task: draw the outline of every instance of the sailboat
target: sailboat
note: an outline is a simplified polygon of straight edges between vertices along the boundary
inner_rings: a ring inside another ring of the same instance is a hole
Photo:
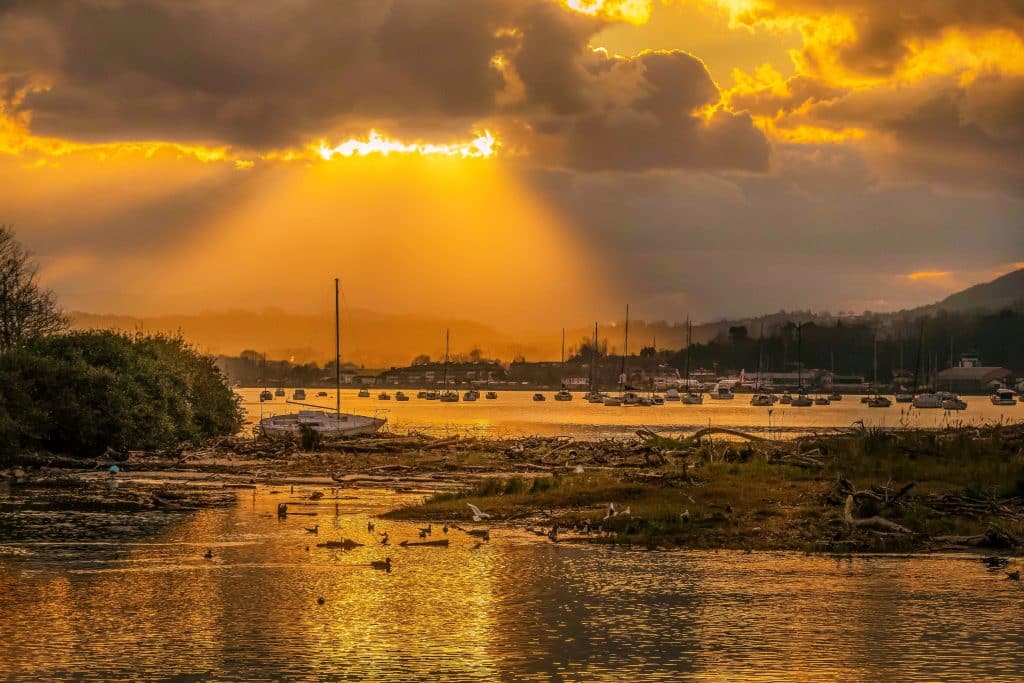
[[[447,373],[449,358],[450,329],[446,329],[446,343],[443,376],[443,384],[444,388],[439,395],[439,402],[452,403],[459,401],[459,396],[457,392],[448,389],[447,378]]]
[[[627,392],[628,377],[626,373],[628,349],[629,307],[627,303],[626,310],[626,315],[624,331],[624,346],[620,377],[620,397],[606,396],[604,400],[604,406],[636,405],[640,398],[634,393],[630,391]]]
[[[297,413],[268,417],[261,420],[260,424],[263,434],[269,438],[288,438],[298,436],[303,429],[309,429],[327,437],[339,437],[374,433],[380,430],[386,423],[386,419],[340,412],[340,334],[339,301],[340,280],[335,278],[335,333],[336,356],[335,360],[336,380],[336,405],[333,413],[323,410],[301,410]]]
[[[794,407],[808,407],[813,405],[814,403],[807,393],[802,384],[802,323],[796,324],[797,334],[797,345],[798,349],[797,353],[798,379],[798,383],[797,396],[791,399],[790,405]]]
[[[690,367],[690,349],[692,341],[692,324],[687,316],[686,324],[687,328],[686,337],[685,378],[685,392],[680,401],[685,405],[701,405],[703,402],[703,393],[700,391],[695,391],[691,388]]]
[[[875,391],[875,395],[868,398],[863,402],[870,408],[887,408],[892,405],[892,401],[886,397],[881,395],[877,390],[878,381],[877,372],[878,368],[877,361],[877,338],[873,342],[873,380]]]
[[[911,402],[913,407],[919,409],[942,409],[942,399],[938,394],[931,392],[922,392],[914,395]],[[918,389],[919,385],[919,375],[921,368],[921,357],[923,345],[924,325],[924,320],[922,320],[920,327],[917,360],[915,368],[914,385],[915,393]]]
[[[598,346],[598,323],[595,322],[593,344],[591,351],[589,374],[589,390],[585,398],[589,403],[594,404],[603,403],[604,399],[601,393],[596,390],[595,383],[595,368],[597,360]]]

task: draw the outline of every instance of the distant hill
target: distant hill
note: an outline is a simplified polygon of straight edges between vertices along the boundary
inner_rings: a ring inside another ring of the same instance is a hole
[[[561,353],[561,329],[514,334],[474,321],[379,313],[367,310],[353,309],[343,312],[341,336],[343,360],[374,369],[407,364],[416,356],[424,353],[437,360],[443,356],[445,328],[450,328],[452,356],[465,355],[476,347],[485,358],[543,360],[559,360]],[[323,362],[333,357],[333,317],[295,314],[276,310],[252,311],[227,310],[186,315],[172,315],[143,318],[72,312],[72,327],[79,329],[94,328],[152,332],[180,333],[205,353],[235,355],[246,349],[266,354],[269,359],[288,359],[298,363]],[[910,317],[935,314],[940,309],[956,312],[1001,309],[1007,307],[1024,308],[1024,268],[990,282],[970,287],[935,304],[896,313],[875,313],[870,317],[882,326]],[[693,341],[698,344],[729,333],[731,327],[745,326],[750,337],[770,335],[775,327],[796,320],[813,321],[820,325],[833,325],[840,319],[832,315],[807,311],[782,311],[762,316],[694,324]],[[660,349],[678,349],[684,345],[685,328],[681,323],[631,320],[629,348],[633,354],[645,346],[655,345]],[[621,353],[623,338],[622,321],[602,321],[598,336],[612,353]],[[567,356],[593,335],[593,328],[574,327],[565,330]]]
[[[937,303],[914,310],[914,312],[928,313],[940,310],[955,312],[964,312],[980,310],[993,311],[1006,308],[1024,309],[1024,268],[1004,275],[990,282],[975,285],[951,295]]]

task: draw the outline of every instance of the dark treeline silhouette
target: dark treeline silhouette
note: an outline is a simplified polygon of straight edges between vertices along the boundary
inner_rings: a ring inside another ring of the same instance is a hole
[[[1024,370],[1024,313],[1006,309],[998,314],[940,312],[934,316],[873,318],[868,316],[847,321],[839,320],[833,326],[804,321],[800,330],[800,358],[797,351],[797,320],[753,330],[738,325],[706,344],[694,344],[690,351],[690,367],[713,368],[722,373],[746,370],[749,375],[761,368],[767,371],[795,371],[801,362],[803,367],[831,370],[840,375],[857,375],[872,380],[874,346],[877,339],[878,380],[889,383],[901,370],[910,375],[918,374],[922,383],[934,372],[959,364],[963,353],[977,353],[984,365],[1005,367],[1017,371]],[[685,350],[663,352],[670,365],[681,369],[685,361]]]

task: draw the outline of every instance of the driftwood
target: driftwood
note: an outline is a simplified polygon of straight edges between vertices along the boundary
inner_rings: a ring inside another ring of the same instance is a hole
[[[343,539],[339,541],[328,541],[316,544],[317,547],[334,548],[351,549],[365,545],[349,539]]]
[[[879,516],[860,519],[855,519],[852,514],[852,510],[854,502],[854,497],[852,494],[847,496],[846,502],[844,507],[843,516],[844,522],[848,528],[872,530],[897,534],[912,535],[914,532],[896,523]]]
[[[398,545],[405,547],[423,546],[428,547],[448,547],[449,543],[449,539],[440,539],[442,540],[422,541],[417,542],[409,541],[403,541]]]
[[[1006,549],[1011,550],[1022,546],[1022,541],[1005,530],[995,526],[990,526],[984,534],[965,536],[940,536],[932,538],[934,542],[954,547],[968,547],[983,548]]]

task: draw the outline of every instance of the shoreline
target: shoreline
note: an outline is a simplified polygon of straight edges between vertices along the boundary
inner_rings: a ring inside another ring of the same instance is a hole
[[[471,523],[470,503],[493,515],[483,523],[525,529],[560,542],[607,543],[631,547],[836,552],[922,552],[952,551],[1021,553],[1024,534],[1024,424],[940,430],[849,430],[779,441],[712,428],[679,440],[642,430],[631,440],[580,441],[554,437],[494,440],[385,435],[336,442],[306,453],[293,444],[232,438],[212,440],[200,448],[178,454],[132,454],[115,490],[108,489],[111,476],[94,468],[69,470],[44,467],[45,456],[37,456],[38,470],[19,465],[0,472],[1,504],[8,513],[17,513],[12,492],[23,509],[46,508],[54,512],[109,511],[128,516],[142,512],[183,512],[235,502],[235,489],[266,485],[296,485],[322,489],[380,488],[423,496],[421,503],[392,510],[381,516],[398,520]]]

